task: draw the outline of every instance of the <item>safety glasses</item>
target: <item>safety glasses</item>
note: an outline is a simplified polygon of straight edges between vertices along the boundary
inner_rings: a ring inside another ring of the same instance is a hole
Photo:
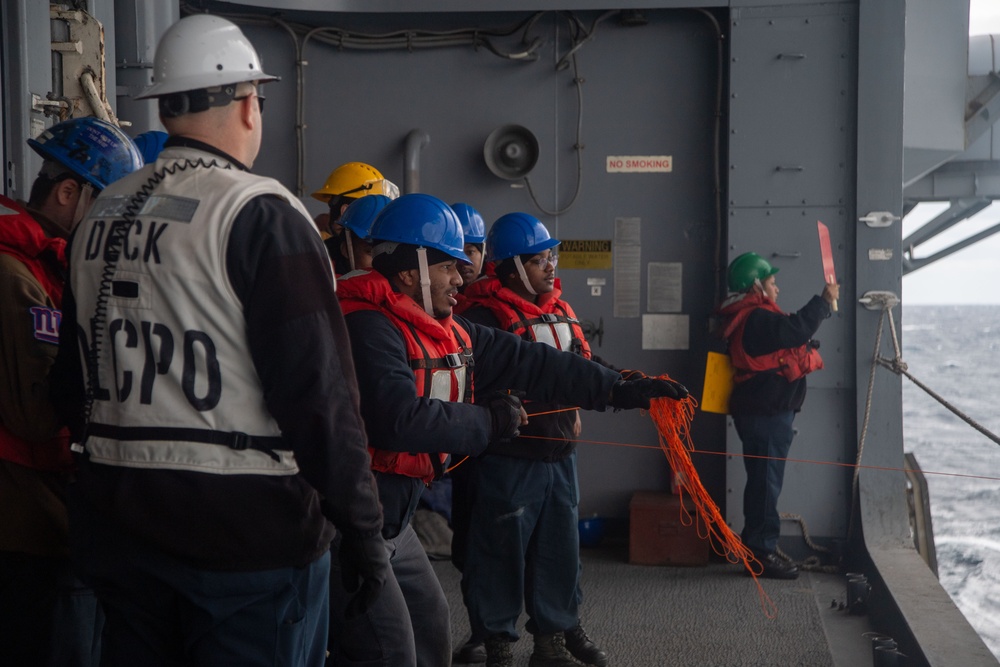
[[[362,196],[373,194],[381,194],[391,199],[395,199],[399,197],[399,187],[387,179],[373,179],[364,182],[363,184],[357,187],[339,194],[342,196],[350,195],[360,192],[364,193]]]
[[[251,96],[251,95],[255,95],[257,99],[258,104],[260,113],[262,114],[264,110],[264,103],[266,98],[257,91],[255,91],[241,97],[234,97],[232,101],[241,101]]]
[[[553,269],[557,267],[558,261],[558,255],[552,254],[547,257],[536,257],[526,261],[525,264],[531,264],[541,270],[546,270],[547,266],[551,265]]]

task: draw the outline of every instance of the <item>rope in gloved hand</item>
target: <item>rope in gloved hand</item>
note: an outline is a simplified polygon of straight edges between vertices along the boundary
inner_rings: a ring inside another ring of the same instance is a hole
[[[697,521],[697,534],[704,539],[708,539],[716,553],[723,556],[731,563],[742,563],[750,573],[758,589],[765,616],[775,618],[777,611],[776,605],[763,589],[757,576],[762,572],[762,566],[753,554],[727,524],[718,507],[701,481],[690,455],[694,448],[690,432],[690,425],[698,402],[690,395],[680,400],[658,398],[652,399],[649,412],[659,436],[659,443],[673,472],[680,481],[678,491],[681,501],[681,521],[685,526]],[[685,507],[684,498],[685,492],[694,506],[694,517]],[[669,380],[669,376],[663,374],[657,378]]]

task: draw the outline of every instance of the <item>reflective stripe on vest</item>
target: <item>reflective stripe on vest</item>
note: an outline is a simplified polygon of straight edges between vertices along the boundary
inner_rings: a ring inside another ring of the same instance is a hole
[[[461,346],[461,352],[447,353],[440,357],[431,357],[427,347],[415,330],[410,332],[416,345],[422,352],[424,356],[410,359],[410,366],[414,373],[420,395],[427,398],[455,402],[472,402],[472,384],[469,380],[473,364],[471,344],[459,329],[453,325],[452,330],[456,340]],[[411,330],[413,325],[407,325]]]
[[[568,351],[585,356],[590,356],[585,354],[584,335],[578,319],[570,316],[568,306],[560,300],[551,302],[551,308],[562,312],[546,312],[530,318],[513,304],[495,298],[490,306],[495,315],[502,313],[501,325],[516,335],[523,337],[526,332],[534,341],[546,344],[559,350]]]
[[[554,323],[540,323],[531,325],[531,332],[534,340],[548,345],[560,350],[573,351],[574,339],[569,322],[558,322]]]

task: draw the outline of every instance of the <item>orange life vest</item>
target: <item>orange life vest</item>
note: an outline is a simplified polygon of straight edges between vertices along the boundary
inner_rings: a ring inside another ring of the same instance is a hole
[[[758,356],[751,356],[746,353],[742,341],[748,319],[753,310],[760,308],[780,314],[784,314],[774,301],[758,293],[753,293],[722,309],[722,314],[728,318],[723,330],[723,335],[728,341],[730,359],[734,370],[734,382],[738,383],[748,380],[756,374],[766,372],[775,372],[790,382],[797,380],[812,372],[823,368],[823,361],[817,349],[808,344],[793,348],[782,349]]]
[[[472,344],[468,332],[454,323],[451,317],[438,319],[430,316],[412,298],[393,291],[387,279],[376,271],[357,274],[338,282],[338,297],[345,315],[362,310],[373,310],[384,314],[403,335],[418,393],[420,397],[460,402],[473,402],[473,369]],[[409,453],[370,448],[373,470],[419,478],[429,483],[441,475],[448,454]]]
[[[575,352],[588,359],[593,355],[578,319],[569,304],[561,300],[561,284],[557,277],[552,292],[540,294],[536,304],[528,301],[502,285],[497,277],[477,280],[469,285],[464,294],[465,297],[455,309],[458,314],[477,306],[487,306],[499,321],[501,327],[527,340],[545,343],[557,349]]]

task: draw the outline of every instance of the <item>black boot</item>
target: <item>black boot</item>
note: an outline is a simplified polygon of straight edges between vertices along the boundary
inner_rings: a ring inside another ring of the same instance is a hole
[[[501,635],[496,635],[487,638],[485,642],[486,662],[486,667],[513,667],[514,662],[513,657],[512,645],[508,637]]]
[[[791,580],[797,579],[799,575],[798,567],[792,562],[783,559],[774,553],[755,556],[762,565],[762,569],[758,576],[764,578]]]
[[[474,664],[485,663],[487,660],[487,654],[485,644],[481,642],[474,642],[471,637],[462,646],[453,653],[453,662],[459,664]]]
[[[606,667],[608,663],[608,656],[589,637],[580,624],[565,633],[565,646],[569,653],[578,660],[586,665],[591,665],[595,667]]]
[[[551,635],[534,635],[534,649],[529,661],[529,667],[580,667],[567,651],[564,642],[563,634],[559,633]]]

